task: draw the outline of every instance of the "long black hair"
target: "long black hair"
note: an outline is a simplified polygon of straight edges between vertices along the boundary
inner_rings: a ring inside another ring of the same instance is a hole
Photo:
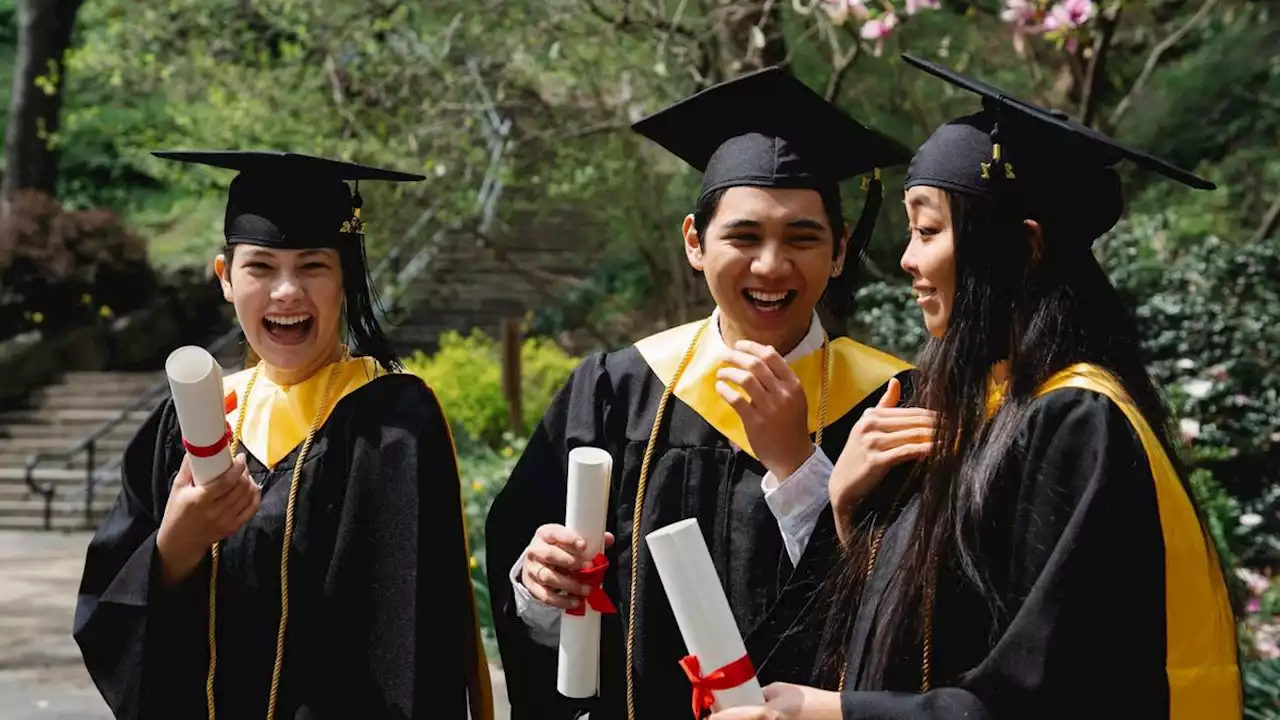
[[[1150,426],[1178,472],[1180,483],[1193,499],[1174,439],[1171,415],[1159,390],[1147,372],[1135,323],[1124,302],[1089,250],[1091,238],[1075,236],[1068,224],[1020,210],[1015,203],[1001,203],[948,192],[955,250],[956,288],[949,323],[941,338],[929,338],[920,354],[914,388],[904,404],[936,411],[939,419],[931,455],[913,468],[909,482],[919,497],[915,525],[919,540],[908,545],[881,602],[862,677],[870,688],[883,688],[891,659],[918,646],[922,639],[925,582],[930,581],[930,556],[937,558],[937,567],[955,567],[989,605],[998,626],[1007,613],[988,573],[977,530],[983,523],[993,485],[1039,387],[1055,373],[1081,361],[1100,366],[1116,377]],[[866,570],[872,512],[847,536],[861,538],[846,549],[845,569],[829,589],[835,596],[824,637],[820,675],[831,680],[840,670]],[[1000,410],[988,421],[987,412],[990,373],[995,362],[1007,361],[1007,385]],[[1042,235],[1038,243],[1024,219],[1038,221]]]
[[[363,242],[358,238],[352,238],[347,242],[341,242],[337,248],[344,292],[344,315],[346,326],[347,343],[353,356],[370,356],[383,368],[393,372],[403,370],[403,364],[381,326],[377,315],[380,305],[369,272]],[[228,283],[234,256],[235,244],[228,244],[223,248]],[[249,362],[253,360],[252,349],[245,344]]]

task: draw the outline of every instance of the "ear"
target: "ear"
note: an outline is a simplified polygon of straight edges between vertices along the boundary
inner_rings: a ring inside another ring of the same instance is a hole
[[[1040,226],[1037,221],[1030,219],[1025,219],[1023,225],[1027,228],[1028,234],[1027,238],[1030,245],[1030,257],[1032,266],[1038,265],[1043,255],[1043,234]]]
[[[842,233],[834,239],[838,247],[835,256],[831,276],[833,278],[838,277],[843,273],[847,256],[850,237],[850,227],[847,222],[843,224]]]
[[[703,247],[694,224],[694,216],[690,214],[683,220],[682,233],[684,238],[686,255],[690,266],[695,270],[700,272],[704,271]]]
[[[232,287],[230,280],[230,268],[226,260],[224,255],[220,253],[214,258],[213,269],[220,283],[224,297],[227,302],[233,302]]]

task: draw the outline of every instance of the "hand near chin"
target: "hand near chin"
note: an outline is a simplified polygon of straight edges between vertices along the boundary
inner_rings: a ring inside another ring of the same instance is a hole
[[[814,449],[808,430],[808,405],[802,384],[794,371],[773,347],[744,340],[737,343],[727,359],[728,365],[717,370],[717,393],[741,416],[748,441],[761,463],[781,481],[792,475],[809,457]]]

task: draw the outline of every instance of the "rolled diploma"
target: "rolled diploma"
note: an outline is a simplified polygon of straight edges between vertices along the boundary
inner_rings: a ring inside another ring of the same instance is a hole
[[[568,461],[566,511],[565,527],[582,536],[586,543],[585,554],[590,558],[603,551],[606,517],[613,457],[606,450],[592,447],[579,447],[570,451]],[[601,614],[587,605],[583,616],[564,614],[561,620],[559,640],[557,689],[560,694],[570,698],[589,698],[597,694],[598,688]]]
[[[646,541],[689,654],[697,658],[703,675],[707,675],[746,655],[745,645],[724,593],[696,518],[689,518],[647,534]],[[733,707],[765,705],[762,690],[757,678],[753,676],[749,681],[735,688],[713,692],[716,701],[714,710],[719,711]]]
[[[173,351],[166,360],[165,368],[182,436],[190,444],[201,447],[211,447],[222,438],[226,431],[226,417],[224,411],[224,392],[221,368],[209,352],[199,346],[183,346]],[[232,460],[229,446],[209,457],[199,457],[189,454],[191,469],[197,484],[204,484],[218,477],[230,467]]]

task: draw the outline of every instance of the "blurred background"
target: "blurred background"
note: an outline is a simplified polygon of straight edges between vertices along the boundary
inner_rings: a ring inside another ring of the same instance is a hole
[[[370,261],[396,346],[442,398],[459,440],[477,589],[485,599],[483,514],[556,389],[581,357],[709,312],[709,296],[685,263],[678,227],[696,195],[699,176],[628,130],[630,122],[698,89],[759,67],[780,64],[858,118],[915,147],[942,121],[978,108],[975,98],[903,64],[900,51],[934,59],[1072,117],[1213,180],[1219,190],[1201,193],[1123,165],[1129,213],[1094,249],[1139,318],[1153,371],[1172,403],[1200,502],[1231,572],[1245,664],[1249,718],[1280,717],[1280,586],[1272,583],[1280,547],[1280,152],[1280,4],[1256,0],[394,0],[0,0],[0,117],[6,141],[0,201],[0,645],[0,715],[7,717],[105,717],[68,635],[84,544],[118,490],[119,453],[145,414],[164,397],[163,358],[177,345],[193,341],[211,347],[229,370],[241,363],[240,340],[210,273],[231,173],[158,161],[152,149],[286,149],[423,173],[428,182],[363,186]],[[898,170],[885,172],[886,198],[862,276],[855,338],[911,358],[923,329],[898,259],[906,234]],[[855,220],[864,191],[853,181],[844,188],[848,216]]]

